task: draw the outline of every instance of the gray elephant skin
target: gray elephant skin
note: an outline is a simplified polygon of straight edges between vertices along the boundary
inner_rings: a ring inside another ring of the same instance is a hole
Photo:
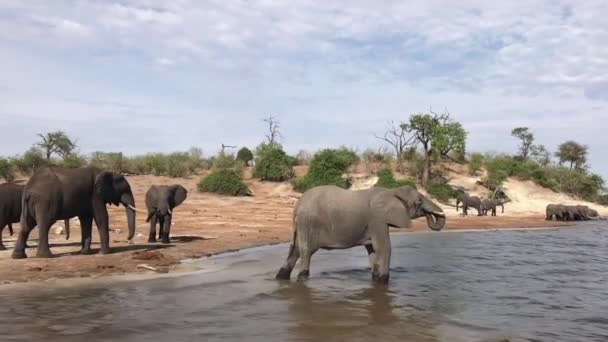
[[[483,199],[482,202],[481,206],[482,212],[483,215],[487,216],[488,212],[488,210],[491,214],[491,216],[496,216],[496,212],[497,206],[501,206],[501,213],[504,213],[504,201],[503,201],[499,199]]]
[[[135,233],[135,202],[130,186],[125,177],[119,174],[100,170],[92,167],[74,169],[52,168],[44,168],[38,169],[26,184],[22,198],[21,230],[11,256],[15,259],[26,258],[25,244],[32,229],[37,226],[39,230],[39,242],[36,257],[48,258],[52,256],[48,241],[49,228],[58,220],[63,220],[78,216],[81,226],[81,254],[90,254],[92,224],[94,219],[100,236],[101,254],[110,253],[109,240],[109,225],[106,204],[124,205],[127,217],[129,234],[128,239],[132,239]]]
[[[320,249],[345,249],[357,246],[365,246],[369,257],[373,281],[384,284],[388,282],[391,253],[389,226],[401,228],[409,227],[411,219],[425,216],[429,227],[433,230],[440,230],[444,227],[446,219],[442,210],[434,203],[409,186],[392,189],[377,187],[365,190],[352,191],[333,186],[319,186],[306,191],[296,205],[293,216],[294,234],[287,259],[277,274],[276,279],[288,280],[297,261],[300,257],[302,269],[298,276],[299,280],[307,279],[309,275],[310,261],[313,254]]]
[[[478,216],[482,216],[481,199],[476,196],[470,196],[466,193],[462,192],[457,195],[456,202],[456,210],[458,213],[459,205],[462,203],[463,216],[468,216],[468,208],[474,208],[478,211]]]
[[[12,236],[14,232],[13,229],[12,224],[20,221],[21,214],[22,196],[25,187],[26,186],[12,183],[0,184],[0,250],[6,250],[6,248],[3,244],[2,235],[3,229],[8,225],[10,235]],[[65,228],[66,240],[69,240],[70,234],[69,220],[64,220]]]
[[[159,228],[159,239],[162,239],[162,243],[170,243],[170,231],[173,213],[174,208],[180,205],[187,198],[187,191],[182,185],[174,185],[168,186],[165,185],[161,186],[152,186],[146,193],[145,201],[148,213],[147,222],[150,222],[150,229],[148,242],[156,242],[156,225],[158,222]]]
[[[546,220],[569,221],[575,221],[597,219],[599,218],[599,214],[596,210],[592,209],[587,206],[579,205],[571,205],[553,204],[549,204],[546,208]]]

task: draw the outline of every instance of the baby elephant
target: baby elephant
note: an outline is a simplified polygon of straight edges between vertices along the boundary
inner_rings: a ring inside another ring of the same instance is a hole
[[[162,243],[170,243],[169,238],[173,209],[181,204],[187,198],[187,190],[180,185],[173,185],[169,186],[164,185],[160,186],[153,186],[147,191],[145,201],[148,212],[148,216],[146,222],[150,222],[150,229],[148,242],[156,242],[156,224],[158,221],[159,227],[159,239],[162,239]]]

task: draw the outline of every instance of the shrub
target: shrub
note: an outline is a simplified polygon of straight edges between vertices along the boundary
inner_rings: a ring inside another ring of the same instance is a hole
[[[83,157],[75,153],[71,153],[65,157],[62,163],[63,167],[68,168],[78,168],[86,165],[87,164],[87,160]]]
[[[4,180],[8,182],[12,182],[16,179],[15,172],[15,168],[13,164],[8,159],[4,158],[0,158],[0,178],[6,179]]]
[[[13,158],[12,162],[19,171],[27,174],[31,174],[35,169],[39,167],[49,165],[43,153],[40,149],[36,147],[32,147],[21,156]]]
[[[470,159],[468,165],[469,170],[469,174],[473,176],[477,174],[481,169],[483,165],[483,155],[479,153],[475,153],[471,154]]]
[[[237,153],[236,159],[241,161],[242,162],[247,166],[251,164],[250,163],[254,158],[252,151],[245,147],[242,147]]]
[[[323,185],[335,185],[346,189],[349,185],[348,181],[342,177],[349,167],[359,159],[356,153],[345,148],[338,149],[325,149],[315,154],[312,160],[307,174],[303,177],[294,181],[294,188],[298,191],[303,192],[313,187]]]
[[[453,187],[446,183],[442,182],[429,182],[426,187],[427,192],[432,196],[441,202],[446,203],[451,199],[456,197],[456,191]]]
[[[128,162],[121,152],[112,152],[108,153],[96,151],[98,152],[92,152],[90,160],[90,165],[97,167],[103,170],[107,170],[113,172],[117,172],[117,173],[126,171],[127,166]]]
[[[251,195],[251,192],[241,178],[240,174],[234,169],[216,169],[209,175],[201,180],[198,185],[198,190],[201,192],[210,192],[235,196]]]
[[[195,172],[195,168],[193,167],[189,153],[185,152],[176,152],[170,154],[166,157],[167,161],[166,168],[166,175],[170,177],[184,177],[189,175]]]
[[[270,144],[262,143],[256,150],[256,163],[253,176],[262,180],[267,181],[283,182],[293,178],[294,174],[292,166],[297,162],[294,158],[287,155],[283,150],[279,144]]]
[[[388,168],[384,168],[377,172],[378,182],[374,185],[377,186],[387,188],[394,188],[402,186],[411,186],[415,188],[416,184],[414,180],[395,180],[392,170]]]
[[[244,167],[242,162],[236,159],[233,154],[229,154],[221,152],[212,159],[212,170],[227,169],[232,169],[236,171],[241,176]]]

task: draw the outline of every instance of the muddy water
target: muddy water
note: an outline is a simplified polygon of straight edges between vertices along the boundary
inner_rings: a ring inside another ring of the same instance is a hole
[[[363,248],[318,253],[313,258],[311,279],[306,283],[274,281],[273,277],[288,249],[285,245],[251,250],[203,261],[205,271],[178,277],[106,284],[92,279],[91,284],[66,287],[21,286],[16,288],[0,288],[0,341],[7,341],[373,341],[608,341],[608,225],[585,224],[579,228],[520,232],[403,234],[393,236],[393,258],[390,284],[387,288],[371,285],[366,253]]]

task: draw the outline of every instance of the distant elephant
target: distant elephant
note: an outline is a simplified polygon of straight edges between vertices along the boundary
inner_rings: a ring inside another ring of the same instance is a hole
[[[566,221],[568,218],[568,214],[566,210],[566,206],[559,204],[549,204],[546,208],[546,220]]]
[[[405,228],[409,226],[411,219],[426,216],[429,229],[440,230],[445,226],[446,218],[441,208],[411,187],[407,186],[391,189],[376,187],[365,190],[352,191],[333,186],[319,186],[306,191],[298,201],[293,213],[294,235],[287,259],[276,275],[277,279],[289,279],[297,259],[302,258],[302,269],[298,276],[299,280],[308,279],[311,256],[319,249],[345,249],[357,246],[365,246],[369,256],[373,280],[380,283],[387,283],[389,279],[389,270],[391,254],[389,227]]]
[[[38,169],[26,184],[22,199],[21,230],[12,254],[13,259],[26,258],[25,244],[32,229],[37,226],[40,230],[37,256],[44,258],[52,257],[48,241],[48,234],[50,228],[56,220],[63,220],[78,216],[81,227],[81,254],[90,254],[92,222],[95,221],[100,236],[101,254],[110,253],[109,242],[109,230],[108,215],[106,204],[125,205],[129,231],[128,240],[132,239],[135,233],[135,202],[130,186],[125,177],[119,174],[100,170],[93,167],[75,169],[47,168]]]
[[[582,220],[589,220],[592,218],[590,209],[588,206],[578,205],[572,205],[568,206],[565,206],[567,211],[569,220],[579,221]]]
[[[20,221],[21,214],[22,196],[25,186],[12,183],[6,183],[4,184],[0,184],[0,250],[6,250],[6,248],[3,244],[2,237],[2,233],[5,226],[8,225],[10,236],[14,234],[12,224]],[[66,239],[69,240],[70,235],[69,220],[65,220],[65,227]]]
[[[481,201],[479,197],[475,196],[469,196],[467,193],[461,192],[457,195],[456,204],[456,211],[458,211],[460,203],[462,203],[463,216],[468,216],[468,208],[474,208],[478,211],[478,216],[482,216]]]
[[[159,239],[162,239],[162,243],[170,243],[170,230],[173,212],[173,209],[181,204],[187,198],[187,191],[182,185],[176,185],[168,186],[164,185],[162,186],[153,186],[147,191],[145,201],[148,212],[147,222],[150,222],[150,229],[148,242],[156,242],[156,224],[158,221],[159,227]]]
[[[482,202],[481,206],[482,212],[483,215],[487,216],[489,210],[491,212],[491,216],[496,216],[496,208],[497,206],[501,206],[501,213],[504,213],[504,203],[505,202],[500,199],[484,199]]]

